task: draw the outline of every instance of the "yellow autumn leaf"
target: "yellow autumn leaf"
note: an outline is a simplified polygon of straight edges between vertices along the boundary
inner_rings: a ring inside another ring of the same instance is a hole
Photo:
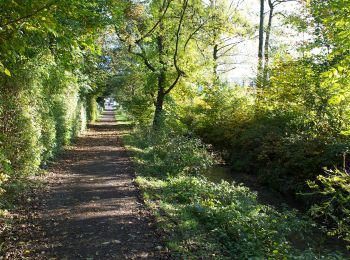
[[[11,72],[6,68],[5,68],[4,72],[7,76],[11,77]]]

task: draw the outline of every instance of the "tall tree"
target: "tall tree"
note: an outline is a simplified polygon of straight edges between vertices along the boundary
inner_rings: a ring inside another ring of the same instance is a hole
[[[265,0],[260,0],[260,4],[259,21],[259,25],[258,44],[258,59],[257,78],[257,88],[260,89],[261,89],[262,85],[262,81],[263,63],[263,55],[264,35],[264,18],[265,14],[264,13],[265,4]]]
[[[214,82],[219,80],[219,73],[226,73],[235,69],[237,65],[234,60],[235,52],[236,51],[235,47],[246,40],[251,36],[252,29],[250,24],[239,10],[244,1],[238,0],[227,1],[223,0],[211,0],[208,7],[207,22],[203,27],[202,36],[201,40],[204,42],[204,48],[208,46],[211,50],[212,57]]]
[[[160,125],[162,118],[165,98],[179,83],[186,74],[183,67],[187,64],[191,58],[185,54],[189,42],[197,32],[200,25],[196,25],[192,23],[196,14],[193,10],[197,8],[196,5],[201,4],[195,1],[189,5],[189,0],[178,1],[170,0],[163,0],[159,1],[151,1],[148,6],[142,5],[136,5],[131,3],[125,10],[125,16],[126,20],[123,32],[117,32],[120,40],[126,47],[129,53],[138,58],[148,70],[150,76],[154,78],[156,88],[151,89],[149,92],[153,99],[155,110],[152,124],[156,127]],[[137,14],[135,10],[141,10]],[[187,26],[184,26],[185,22]]]

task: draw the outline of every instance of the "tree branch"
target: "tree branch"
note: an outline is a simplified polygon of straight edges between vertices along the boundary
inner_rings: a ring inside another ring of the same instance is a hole
[[[169,7],[172,0],[169,0],[166,5],[163,13],[156,23],[154,25],[146,34],[142,36],[134,42],[139,43],[153,32],[157,27],[163,19]]]
[[[184,50],[186,49],[187,45],[189,42],[198,31],[209,21],[207,20],[205,21],[198,26],[190,35],[186,41],[184,46]]]
[[[241,40],[237,42],[232,42],[224,45],[218,48],[218,52],[219,51],[223,49],[232,45],[234,45],[232,47],[236,46],[241,43],[245,41],[245,39]],[[230,47],[229,49],[231,49]]]
[[[153,72],[157,71],[156,70],[155,67],[151,64],[148,58],[146,57],[144,49],[142,45],[140,44],[137,45],[140,47],[141,51],[141,53],[138,52],[134,52],[132,49],[132,45],[129,45],[128,50],[128,52],[137,56],[141,57],[145,65]]]
[[[5,27],[11,24],[16,23],[17,23],[23,20],[34,16],[41,12],[43,10],[47,8],[49,8],[57,2],[59,1],[57,0],[55,0],[39,8],[33,12],[24,16],[18,18],[14,20],[8,22],[4,24],[0,25],[0,27]]]
[[[145,52],[144,48],[141,43],[137,43],[137,46],[140,48],[141,52],[136,52],[132,50],[132,44],[129,44],[128,47],[128,52],[134,55],[141,57],[145,65],[153,72],[157,71],[156,70],[155,67],[154,67],[146,56],[146,52]],[[123,38],[117,33],[117,35],[120,40],[121,41],[125,43],[127,40]]]
[[[185,13],[187,8],[188,2],[188,0],[184,0],[183,9],[178,26],[176,34],[176,40],[175,51],[173,57],[174,66],[175,66],[177,73],[177,75],[174,81],[170,86],[164,93],[167,94],[173,89],[181,77],[184,73],[179,67],[177,63],[177,59],[179,46],[180,36],[181,29]]]

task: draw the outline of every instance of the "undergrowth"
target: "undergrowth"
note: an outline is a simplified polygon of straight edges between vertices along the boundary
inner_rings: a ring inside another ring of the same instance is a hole
[[[167,246],[175,257],[190,259],[206,258],[211,259],[344,259],[338,252],[325,251],[324,244],[314,238],[320,234],[314,222],[308,218],[300,216],[296,210],[288,210],[278,211],[272,207],[258,203],[256,194],[243,185],[223,181],[219,184],[212,183],[200,174],[213,164],[214,159],[203,144],[197,139],[178,135],[170,129],[166,128],[155,132],[143,129],[137,130],[128,136],[124,136],[124,143],[134,151],[134,159],[137,164],[137,183],[143,192],[143,198],[156,217],[161,228],[168,235]]]
[[[14,209],[19,205],[23,204],[23,201],[30,198],[26,198],[28,194],[39,188],[41,188],[43,184],[42,182],[35,178],[31,178],[25,177],[27,178],[19,178],[10,182],[4,184],[3,187],[6,191],[0,198],[0,218],[8,216],[9,211]]]

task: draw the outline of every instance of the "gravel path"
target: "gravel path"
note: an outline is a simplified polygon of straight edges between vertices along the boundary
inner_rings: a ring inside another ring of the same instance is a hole
[[[157,234],[152,219],[139,198],[139,192],[133,183],[134,174],[132,164],[127,152],[121,143],[120,136],[127,131],[128,126],[114,120],[114,111],[106,111],[98,122],[90,126],[86,134],[72,147],[66,150],[47,170],[51,173],[46,178],[47,191],[42,194],[32,194],[33,198],[29,199],[25,209],[20,210],[14,214],[15,229],[7,232],[7,236],[11,238],[3,259],[20,259],[28,257],[30,259],[168,259],[167,254],[164,248],[161,237]]]

